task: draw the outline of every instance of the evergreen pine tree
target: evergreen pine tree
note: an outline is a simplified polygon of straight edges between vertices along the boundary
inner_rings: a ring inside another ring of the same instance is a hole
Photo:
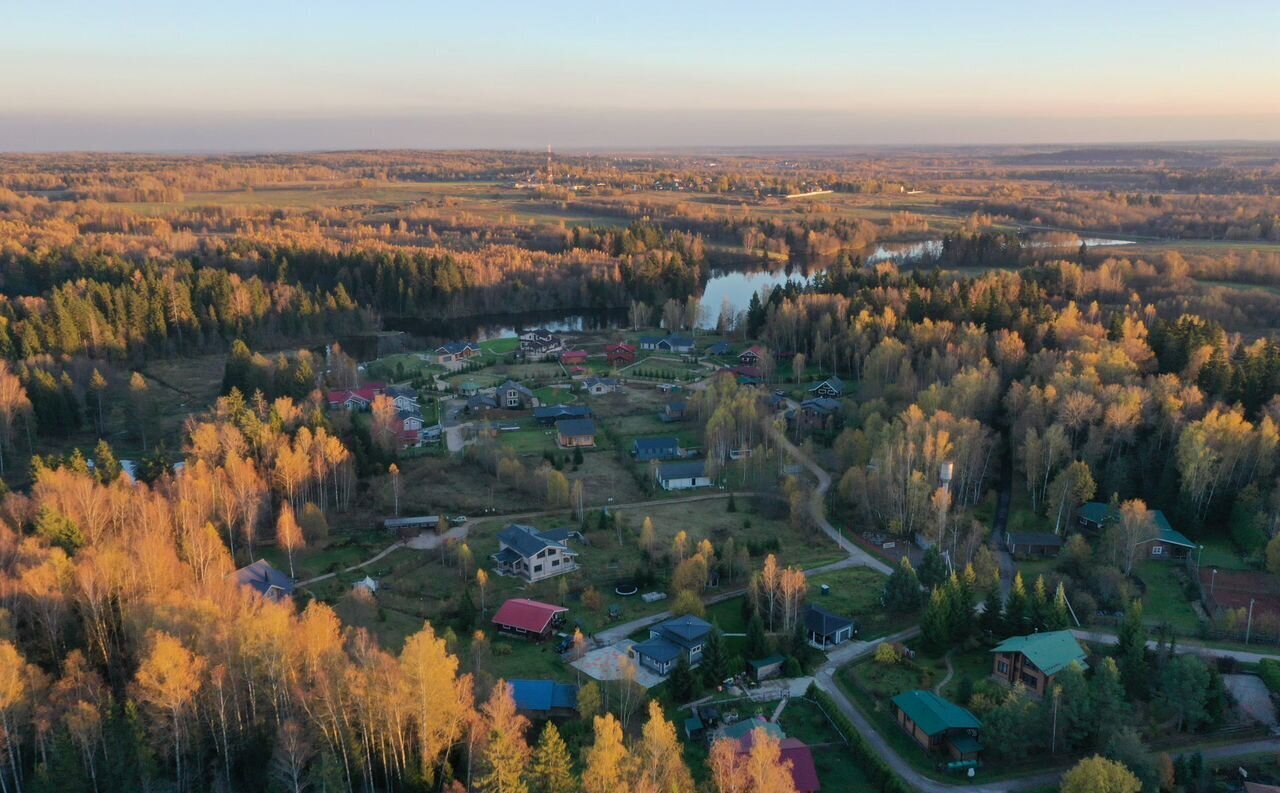
[[[920,607],[921,599],[921,584],[907,557],[903,557],[900,564],[893,572],[886,583],[884,592],[882,596],[882,604],[888,611],[896,613],[908,613],[916,611]]]
[[[575,793],[578,786],[568,748],[553,722],[546,722],[534,752],[530,772],[530,778],[532,793]]]
[[[1008,635],[1023,635],[1028,633],[1028,612],[1029,608],[1028,597],[1020,571],[1015,576],[1010,592],[1005,603],[1004,615],[1005,629]]]
[[[728,677],[728,666],[729,660],[726,653],[722,634],[718,628],[713,628],[704,646],[702,659],[699,667],[704,685],[711,687],[719,686],[723,680]]]
[[[946,563],[935,545],[926,550],[920,565],[918,573],[918,578],[921,585],[930,590],[940,586],[947,580],[948,573]]]
[[[989,590],[983,604],[983,612],[978,620],[982,631],[996,638],[1002,638],[1006,635],[1004,615],[1004,607],[1003,596],[998,585]]]
[[[748,623],[746,639],[746,658],[751,659],[759,659],[767,657],[770,653],[770,648],[764,629],[763,622],[758,612],[753,613]]]

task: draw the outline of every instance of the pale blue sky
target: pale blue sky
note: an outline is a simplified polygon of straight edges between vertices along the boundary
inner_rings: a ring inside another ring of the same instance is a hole
[[[909,2],[555,2],[300,2],[227,0],[188,10],[175,3],[72,0],[0,0],[0,148],[300,148],[365,146],[542,146],[550,138],[564,146],[831,143],[933,143],[1280,138],[1280,2]]]

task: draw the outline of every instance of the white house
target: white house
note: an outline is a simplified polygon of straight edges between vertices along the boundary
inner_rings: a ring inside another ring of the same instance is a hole
[[[691,489],[712,486],[712,480],[706,473],[704,459],[693,461],[669,462],[656,466],[656,477],[659,484],[664,490],[676,490]]]
[[[499,535],[499,551],[491,556],[496,565],[496,571],[503,574],[518,576],[532,583],[575,570],[579,567],[576,560],[578,554],[566,545],[571,530],[563,528],[541,532],[530,526],[519,524],[510,524]]]

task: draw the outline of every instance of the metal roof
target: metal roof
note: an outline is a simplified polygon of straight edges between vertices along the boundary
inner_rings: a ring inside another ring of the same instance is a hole
[[[704,477],[705,473],[705,460],[695,460],[693,461],[672,462],[659,465],[657,474],[658,478],[665,481],[675,479]]]
[[[590,419],[563,419],[556,422],[556,429],[559,434],[563,436],[573,437],[586,436],[594,436],[596,432],[594,421]]]
[[[575,709],[577,705],[577,688],[572,685],[564,684],[549,680],[508,680],[514,700],[518,709],[536,712],[545,712],[555,709]]]
[[[892,699],[893,704],[906,714],[925,735],[933,736],[954,729],[981,729],[981,723],[971,712],[942,698],[930,691],[914,690],[900,694]]]
[[[810,632],[826,636],[846,627],[853,627],[853,620],[833,613],[816,605],[808,605],[805,614],[805,627]]]
[[[637,654],[651,659],[659,663],[665,663],[676,659],[682,652],[681,648],[667,639],[659,637],[654,637],[633,646],[633,651]]]
[[[1020,653],[1047,675],[1053,675],[1061,671],[1074,662],[1084,667],[1086,654],[1070,631],[1063,630],[1008,638],[994,648],[991,652],[1002,653]]]

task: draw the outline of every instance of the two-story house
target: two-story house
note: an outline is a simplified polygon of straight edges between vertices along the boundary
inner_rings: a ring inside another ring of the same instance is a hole
[[[643,666],[660,675],[668,675],[682,656],[692,666],[700,662],[706,642],[713,628],[710,623],[697,617],[689,615],[672,619],[651,628],[649,639],[631,647],[630,654]]]
[[[1069,630],[1056,631],[1008,638],[991,651],[994,656],[992,678],[1010,685],[1022,683],[1031,694],[1040,697],[1051,691],[1054,676],[1073,663],[1086,667],[1086,653]]]
[[[512,380],[507,380],[495,389],[494,398],[497,408],[505,410],[516,410],[537,407],[539,402],[532,390]]]
[[[576,560],[578,554],[569,548],[567,543],[571,530],[564,528],[541,531],[525,524],[510,524],[499,533],[499,551],[491,556],[497,572],[520,577],[532,583],[575,570],[579,567]]]

